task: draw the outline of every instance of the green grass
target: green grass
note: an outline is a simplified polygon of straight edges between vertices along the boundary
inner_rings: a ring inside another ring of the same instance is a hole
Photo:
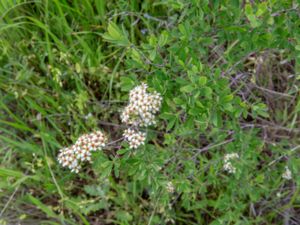
[[[299,89],[300,35],[299,4],[290,0],[249,1],[134,0],[130,1],[78,0],[57,0],[23,1],[5,0],[0,3],[0,203],[0,224],[217,224],[299,224],[300,201],[299,194],[300,106]],[[146,146],[131,151],[126,144],[115,145],[93,155],[93,163],[85,165],[80,174],[74,174],[59,165],[56,158],[59,150],[74,143],[79,136],[95,129],[101,129],[108,134],[110,141],[120,138],[124,129],[119,116],[128,99],[128,92],[142,82],[147,82],[149,88],[162,94],[163,102],[156,126],[148,128]],[[230,174],[223,170],[224,156],[229,153],[239,153],[239,160],[233,163],[238,172]],[[286,165],[292,171],[292,180],[282,178]],[[168,192],[167,185],[170,181],[174,187],[174,192]]]

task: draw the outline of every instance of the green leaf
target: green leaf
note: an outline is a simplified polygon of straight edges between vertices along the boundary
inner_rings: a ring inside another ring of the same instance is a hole
[[[118,211],[116,214],[116,216],[119,220],[124,221],[130,221],[134,218],[128,213],[130,212],[122,211]]]
[[[138,63],[142,64],[143,62],[141,58],[141,56],[139,52],[135,49],[131,49],[130,53],[131,51],[131,58]]]
[[[245,5],[245,13],[247,16],[252,15],[253,15],[253,10],[251,4],[249,4],[249,3]]]
[[[102,166],[103,170],[101,172],[101,176],[102,178],[107,177],[109,176],[112,170],[113,166],[113,162],[111,161],[106,161],[105,164],[104,162]]]
[[[175,97],[173,100],[175,104],[180,105],[184,105],[186,103],[183,99]]]
[[[200,76],[198,82],[200,86],[204,86],[207,82],[207,77],[203,76]]]
[[[17,171],[3,168],[0,168],[0,176],[9,177],[22,178],[20,177],[26,176],[21,172]]]
[[[80,73],[81,71],[81,67],[79,63],[76,63],[75,65],[75,69],[76,73]]]
[[[234,109],[231,103],[227,103],[223,105],[224,109],[230,112],[233,112]]]
[[[36,206],[37,206],[37,208],[43,211],[48,217],[56,218],[60,217],[55,213],[54,213],[50,206],[48,206],[44,204],[38,199],[34,197],[31,195],[27,195],[27,197],[29,200],[30,201]]]
[[[119,150],[118,149],[117,154],[121,155],[129,151],[129,149],[128,148],[124,148],[124,149]]]
[[[228,94],[230,95],[227,95],[222,98],[222,102],[228,102],[232,101],[233,97],[234,98],[233,94]]]
[[[204,87],[203,91],[205,96],[209,98],[213,97],[212,96],[213,91],[212,90],[210,87]]]
[[[248,18],[250,22],[251,27],[254,28],[259,27],[261,24],[257,18],[256,19],[255,15],[249,15]]]
[[[104,200],[100,200],[99,202],[95,203],[89,203],[88,205],[81,209],[82,212],[86,215],[87,215],[93,212],[99,211],[101,209],[106,209],[108,206],[106,201]]]
[[[102,196],[104,195],[104,191],[102,190],[101,190],[100,186],[94,185],[85,185],[84,187],[84,191],[88,194],[92,196]]]
[[[258,9],[256,13],[256,16],[260,16],[264,14],[267,10],[267,2],[262,2],[258,4]]]
[[[135,85],[135,81],[131,78],[127,76],[123,76],[120,78],[121,84],[121,90],[124,91],[128,91],[132,89]]]
[[[192,85],[187,85],[180,88],[181,93],[182,92],[185,93],[189,93],[193,91],[194,90],[194,86]]]
[[[163,31],[158,40],[158,45],[162,47],[163,46],[167,43],[169,35],[167,31]]]
[[[101,36],[105,39],[105,40],[114,44],[125,47],[129,47],[130,45],[130,43],[127,37],[127,34],[118,27],[115,23],[111,22],[110,22],[108,26],[107,32]]]
[[[176,116],[175,118],[174,116],[173,118],[169,120],[166,128],[167,131],[171,130],[175,124],[175,123],[177,120]]]

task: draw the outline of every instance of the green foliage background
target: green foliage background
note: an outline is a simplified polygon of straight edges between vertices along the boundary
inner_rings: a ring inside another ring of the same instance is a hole
[[[299,2],[290,0],[247,1],[231,0],[156,0],[107,1],[101,0],[45,0],[37,1],[5,0],[0,3],[0,169],[0,224],[245,224],[300,224],[299,176],[300,166],[299,152],[300,112],[299,88],[300,38]],[[119,119],[120,110],[126,105],[129,90],[143,81],[147,82],[150,88],[163,94],[163,102],[157,126],[148,129],[147,145],[137,150],[131,150],[125,145],[107,149],[94,155],[94,162],[77,175],[59,166],[56,157],[59,149],[73,143],[81,134],[100,128],[109,134],[111,140],[119,138],[124,128]],[[228,174],[223,169],[223,156],[229,153],[238,153],[241,157],[236,161],[237,174]],[[288,181],[281,178],[286,166],[292,171],[293,179]],[[174,192],[168,192],[167,185],[170,181],[174,187]]]

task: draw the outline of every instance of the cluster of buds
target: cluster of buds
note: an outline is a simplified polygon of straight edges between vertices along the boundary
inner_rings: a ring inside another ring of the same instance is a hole
[[[91,152],[98,150],[101,150],[106,145],[107,141],[107,137],[100,131],[96,131],[94,132],[89,134],[85,134],[78,138],[78,139],[75,144],[70,147],[61,149],[58,155],[58,160],[60,164],[64,167],[68,167],[72,172],[74,172],[78,173],[81,167],[81,163],[86,161],[90,162],[91,160]]]
[[[138,127],[145,127],[156,124],[155,115],[159,110],[161,106],[162,99],[161,95],[157,92],[150,93],[146,91],[148,87],[146,83],[142,83],[141,85],[136,87],[130,91],[129,96],[129,103],[124,109],[121,114],[121,120],[122,122],[135,128],[136,129],[128,129],[124,132],[123,137],[128,141],[130,148],[137,148],[144,143],[147,134],[137,131]]]
[[[166,190],[170,193],[174,193],[175,192],[175,188],[172,182],[171,181],[167,183],[166,186]]]
[[[282,175],[282,179],[283,178],[287,180],[291,180],[292,179],[292,175],[291,170],[287,167],[289,166],[285,166],[285,171]]]
[[[129,143],[129,147],[135,149],[139,147],[139,146],[144,144],[146,138],[146,134],[142,132],[134,130],[134,129],[129,128],[124,131],[123,136],[128,142]]]
[[[147,86],[144,82],[141,85],[136,87],[130,91],[129,96],[129,103],[124,109],[121,115],[121,119],[125,124],[144,127],[156,124],[155,123],[155,115],[159,110],[161,105],[162,99],[161,95],[157,92],[149,93],[147,91]]]
[[[234,159],[238,159],[239,157],[240,156],[236,153],[229,153],[231,154],[226,154],[224,157],[224,162],[223,169],[229,173],[233,174],[236,173],[236,168],[232,165],[231,161]]]

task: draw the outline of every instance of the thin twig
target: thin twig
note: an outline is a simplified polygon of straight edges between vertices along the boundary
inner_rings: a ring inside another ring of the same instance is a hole
[[[289,156],[287,155],[291,154],[297,150],[300,149],[300,145],[296,146],[289,151],[288,153],[283,155],[269,163],[268,166],[270,166],[277,162],[278,161],[279,161],[283,158]]]
[[[0,213],[0,217],[1,219],[3,215],[10,203],[13,199],[13,198],[19,189],[21,185],[19,184],[16,188],[12,194],[9,198],[5,205],[1,211]]]
[[[278,95],[282,97],[293,98],[293,96],[288,94],[274,91],[260,86],[256,85],[252,83],[251,86],[252,86],[260,90],[267,92],[271,94]]]

